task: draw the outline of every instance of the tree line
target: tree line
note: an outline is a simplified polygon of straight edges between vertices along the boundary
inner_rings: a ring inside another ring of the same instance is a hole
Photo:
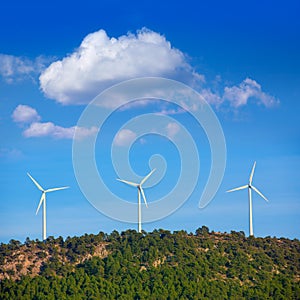
[[[100,233],[77,237],[59,238],[49,237],[46,242],[26,240],[23,244],[14,240],[0,246],[0,272],[3,276],[0,282],[0,299],[196,299],[300,299],[300,240],[279,239],[268,237],[264,238],[246,237],[243,232],[219,233],[211,232],[203,225],[194,234],[183,231],[172,232],[160,229],[149,232],[138,233],[134,230],[128,230],[120,233],[114,230],[111,234]],[[26,273],[24,264],[18,260],[20,256],[27,257]],[[34,273],[35,265],[39,265],[38,271]],[[33,263],[32,268],[28,264],[29,259]],[[7,268],[15,263],[12,269]],[[9,274],[10,269],[15,274]]]

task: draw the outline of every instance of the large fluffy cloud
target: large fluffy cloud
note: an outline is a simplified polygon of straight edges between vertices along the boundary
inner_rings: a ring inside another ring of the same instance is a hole
[[[184,54],[179,50],[172,47],[169,41],[162,35],[147,29],[143,29],[134,34],[128,34],[117,38],[109,37],[103,29],[85,36],[78,49],[61,60],[52,63],[40,76],[40,86],[45,95],[63,104],[84,104],[89,102],[102,90],[120,81],[132,78],[150,76],[164,76],[168,78],[177,79],[195,87],[201,87],[200,92],[207,102],[217,107],[225,103],[229,103],[231,107],[236,108],[247,104],[250,98],[255,99],[257,104],[262,104],[268,107],[278,103],[278,100],[263,91],[260,85],[255,80],[247,78],[237,86],[225,87],[223,91],[219,89],[213,91],[207,83],[204,76],[194,71]],[[103,102],[103,106],[110,105]],[[118,101],[117,97],[114,101]]]
[[[77,104],[86,103],[99,93],[104,88],[123,80],[143,76],[166,76],[174,78],[175,74],[180,74],[185,73],[193,79],[202,80],[202,76],[193,72],[191,67],[186,61],[186,59],[182,52],[172,47],[165,37],[155,32],[146,29],[142,29],[135,34],[129,34],[116,38],[109,38],[104,30],[100,30],[86,36],[79,47],[71,54],[62,59],[51,64],[40,76],[40,85],[42,90],[46,96],[64,104]]]

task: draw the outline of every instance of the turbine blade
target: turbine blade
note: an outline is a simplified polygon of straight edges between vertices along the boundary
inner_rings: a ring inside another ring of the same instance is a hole
[[[68,186],[65,187],[53,188],[45,190],[45,192],[50,192],[66,189],[70,187]]]
[[[239,187],[226,191],[227,192],[231,192],[244,189],[248,187],[248,185],[244,185],[244,186]]]
[[[36,186],[40,191],[44,192],[44,190],[34,178],[28,173],[26,174],[29,176]]]
[[[250,187],[255,190],[264,200],[268,202],[268,200],[258,189],[253,186]]]
[[[132,186],[137,187],[139,186],[139,184],[132,182],[120,179],[116,179],[119,181],[127,184]]]
[[[252,181],[253,177],[256,164],[256,161],[255,161],[253,166],[252,169],[249,180],[250,186],[252,183]]]
[[[145,204],[148,209],[148,206],[144,192],[141,186],[139,189],[141,193]]]
[[[37,208],[36,213],[37,214],[39,210],[41,205],[45,198],[45,192],[43,192],[41,197],[40,200],[39,204]]]
[[[144,177],[140,183],[140,185],[144,184],[148,179],[154,172],[156,169],[154,168],[149,174]]]

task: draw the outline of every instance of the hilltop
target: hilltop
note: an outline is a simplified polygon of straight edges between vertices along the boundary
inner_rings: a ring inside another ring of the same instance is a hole
[[[23,244],[15,240],[0,245],[0,299],[169,299],[300,299],[300,243],[298,239],[292,240],[284,238],[246,238],[243,232],[219,233],[211,232],[204,226],[196,230],[195,234],[179,231],[156,230],[140,234],[131,229],[121,233],[114,231],[110,234],[100,233],[96,235],[86,234],[80,237],[56,238],[50,237],[44,242],[27,239]]]

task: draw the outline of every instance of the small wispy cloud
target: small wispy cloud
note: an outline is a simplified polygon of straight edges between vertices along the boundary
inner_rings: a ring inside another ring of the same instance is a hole
[[[13,121],[19,123],[31,123],[37,121],[39,121],[41,118],[35,109],[29,106],[20,104],[16,108],[13,112],[12,117]]]
[[[250,104],[251,103],[255,105],[261,105],[267,108],[276,107],[280,103],[279,99],[264,91],[258,82],[249,78],[245,78],[240,84],[232,86],[226,86],[222,89],[221,87],[212,89],[210,88],[202,88],[197,91],[200,96],[199,98],[186,96],[180,102],[181,107],[169,107],[163,104],[161,106],[161,110],[156,113],[159,115],[174,115],[183,113],[187,111],[194,112],[200,110],[203,104],[203,100],[213,107],[218,110],[225,107],[230,109],[236,111],[240,108]]]
[[[83,139],[87,137],[95,134],[98,132],[98,128],[94,126],[89,128],[77,127],[79,126],[65,127],[59,126],[51,122],[39,122],[41,119],[41,117],[35,109],[29,106],[25,105],[18,105],[12,114],[12,118],[15,123],[21,124],[28,127],[23,131],[23,136],[27,138],[38,137],[51,137],[57,139],[73,139],[76,130],[76,139]]]
[[[171,122],[167,124],[166,128],[166,132],[168,137],[174,138],[179,131],[180,130],[180,126],[175,122]]]
[[[71,127],[63,127],[53,124],[55,123],[49,122],[42,123],[38,122],[35,122],[30,125],[30,127],[25,130],[24,130],[23,134],[26,138],[33,137],[52,137],[56,139],[73,139],[75,131],[76,129],[76,138],[79,139],[84,139],[84,138],[95,134],[99,131],[97,127],[85,128],[75,126]]]
[[[54,137],[59,139],[64,138],[69,139],[73,138],[74,132],[74,128],[72,127],[70,128],[66,128],[59,126],[56,125],[51,122],[39,123],[41,122],[33,122],[23,133],[23,135],[28,138],[29,137],[44,137],[49,136]]]
[[[277,105],[280,101],[274,97],[263,91],[261,85],[254,80],[249,78],[244,79],[238,86],[225,87],[223,97],[223,101],[228,101],[232,107],[236,108],[247,105],[251,98],[255,100],[257,104],[261,104],[267,107],[271,107]]]
[[[21,57],[12,55],[2,54],[0,52],[0,76],[8,83],[12,83],[15,81],[21,80],[27,78],[32,78],[40,74],[50,62],[54,58],[48,58],[43,56],[39,56],[33,60],[25,57]]]
[[[113,142],[114,144],[115,145],[120,147],[127,146],[131,145],[137,138],[137,133],[134,131],[130,129],[121,129],[116,135]],[[175,122],[170,122],[163,128],[155,128],[155,124],[150,133],[148,134],[156,134],[168,137],[168,138],[172,139],[178,134],[180,130],[180,126]],[[138,142],[142,145],[148,144],[147,143],[147,138],[145,137],[139,137]]]
[[[85,139],[86,138],[97,134],[99,130],[99,128],[95,126],[93,126],[89,128],[81,127],[77,126],[73,126],[75,132],[76,130],[76,139],[81,140]]]
[[[169,108],[169,109],[166,107],[162,107],[162,109],[155,114],[160,115],[176,115],[181,114],[187,112],[182,108],[181,107],[175,108]]]
[[[129,129],[121,129],[116,135],[113,143],[117,146],[127,146],[131,144],[136,138],[136,133]]]
[[[208,89],[203,89],[199,92],[201,96],[205,99],[205,101],[211,105],[216,106],[214,107],[219,107],[223,102],[223,100],[221,96],[217,93],[212,91],[211,89],[207,88]]]
[[[21,150],[14,148],[0,148],[0,158],[2,158],[15,161],[16,160],[22,159],[24,156],[23,152]]]

